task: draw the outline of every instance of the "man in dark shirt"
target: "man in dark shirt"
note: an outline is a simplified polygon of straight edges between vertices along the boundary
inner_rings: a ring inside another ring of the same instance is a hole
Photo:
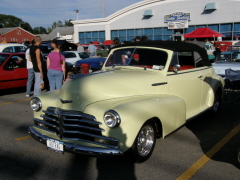
[[[35,41],[34,45],[30,47],[30,55],[33,66],[33,68],[35,75],[34,95],[35,96],[41,94],[41,86],[43,77],[42,62],[42,58],[41,51],[39,47],[42,41],[40,37],[38,36],[36,36],[34,40],[36,40]]]

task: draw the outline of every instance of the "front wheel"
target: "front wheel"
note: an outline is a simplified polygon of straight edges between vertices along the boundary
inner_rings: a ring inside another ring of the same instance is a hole
[[[132,147],[132,149],[134,157],[134,161],[138,163],[141,163],[147,160],[151,155],[154,149],[156,141],[156,129],[154,125],[155,124],[150,121],[147,121],[142,127],[139,132],[136,138]]]

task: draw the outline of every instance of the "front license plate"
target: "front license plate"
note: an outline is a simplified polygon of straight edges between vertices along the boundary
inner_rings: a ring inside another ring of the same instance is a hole
[[[55,140],[51,139],[47,139],[47,148],[54,149],[52,150],[58,151],[63,153],[64,151],[63,146],[63,142],[62,142]]]

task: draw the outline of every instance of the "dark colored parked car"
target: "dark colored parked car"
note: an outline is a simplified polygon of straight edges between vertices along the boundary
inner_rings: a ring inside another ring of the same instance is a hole
[[[79,73],[81,65],[82,64],[86,64],[90,63],[91,65],[91,69],[93,72],[101,69],[103,64],[104,64],[106,60],[107,59],[102,57],[100,58],[95,57],[97,58],[89,58],[82,60],[76,61],[76,62],[73,67],[72,70],[73,71],[76,73]]]

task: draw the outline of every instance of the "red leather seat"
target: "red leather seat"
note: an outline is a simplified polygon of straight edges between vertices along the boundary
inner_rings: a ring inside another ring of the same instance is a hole
[[[89,70],[91,69],[91,64],[89,63],[85,63],[87,64],[81,64],[80,69],[81,67],[81,74],[89,74]]]

